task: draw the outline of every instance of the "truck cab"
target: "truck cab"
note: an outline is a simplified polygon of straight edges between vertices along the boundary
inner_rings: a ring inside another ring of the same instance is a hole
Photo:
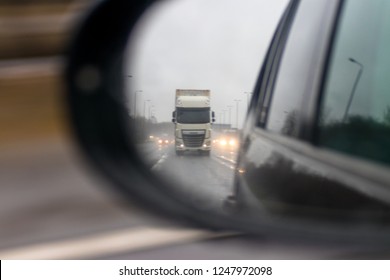
[[[210,155],[211,147],[211,138],[212,124],[215,120],[214,115],[210,108],[210,90],[176,90],[175,105],[175,110],[172,114],[172,121],[175,125],[175,150],[177,155],[181,155],[187,151],[198,151],[198,152],[206,155]]]

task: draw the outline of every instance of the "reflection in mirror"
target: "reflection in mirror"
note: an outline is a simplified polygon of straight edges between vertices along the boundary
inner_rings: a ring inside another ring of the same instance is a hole
[[[232,191],[234,173],[239,144],[239,133],[245,118],[255,80],[276,25],[288,1],[247,0],[243,1],[231,0],[172,0],[157,3],[148,10],[138,24],[129,41],[127,77],[127,106],[132,129],[131,134],[143,159],[154,173],[171,182],[171,188],[201,210],[220,211],[224,200]]]

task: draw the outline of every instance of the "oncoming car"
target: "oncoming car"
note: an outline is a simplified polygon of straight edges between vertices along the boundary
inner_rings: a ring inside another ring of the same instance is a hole
[[[221,133],[217,135],[217,137],[213,142],[217,149],[228,150],[232,150],[236,151],[239,147],[239,132],[235,129],[231,129],[229,130],[225,130]]]
[[[163,134],[159,137],[157,137],[157,141],[156,139],[158,145],[161,146],[167,146],[173,143],[173,140],[167,135],[169,134]]]

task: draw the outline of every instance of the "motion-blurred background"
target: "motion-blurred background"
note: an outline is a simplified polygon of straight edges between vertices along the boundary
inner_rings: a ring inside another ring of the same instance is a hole
[[[84,164],[74,143],[66,119],[66,109],[64,105],[64,89],[62,78],[66,48],[74,29],[87,9],[91,6],[92,0],[2,0],[0,4],[0,252],[1,258],[18,258],[23,256],[10,254],[16,248],[82,236],[130,226],[138,223],[133,211],[124,210],[118,196],[110,195],[95,176]]]

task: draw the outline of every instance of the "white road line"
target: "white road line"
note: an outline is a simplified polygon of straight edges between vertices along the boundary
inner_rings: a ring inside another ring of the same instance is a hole
[[[216,233],[193,229],[157,228],[131,228],[129,229],[114,231],[107,233],[92,235],[74,239],[32,245],[0,251],[0,259],[4,260],[15,259],[71,259],[94,258],[114,254],[137,251],[164,246],[191,242],[213,238],[231,235],[231,233]]]
[[[163,154],[159,160],[152,166],[151,170],[154,171],[158,171],[161,167],[161,165],[165,162],[167,158],[167,154]]]
[[[220,164],[224,165],[224,166],[229,168],[230,169],[235,170],[236,166],[235,165],[235,161],[231,161],[226,159],[227,158],[223,158],[219,156],[214,156],[216,157],[212,157],[212,159]],[[231,164],[232,163],[234,164]]]
[[[212,159],[230,169],[235,170],[236,166],[236,160],[234,160],[225,156],[221,155],[215,155]]]
[[[236,160],[234,160],[230,158],[223,156],[216,156],[222,159],[231,163],[236,164]]]

